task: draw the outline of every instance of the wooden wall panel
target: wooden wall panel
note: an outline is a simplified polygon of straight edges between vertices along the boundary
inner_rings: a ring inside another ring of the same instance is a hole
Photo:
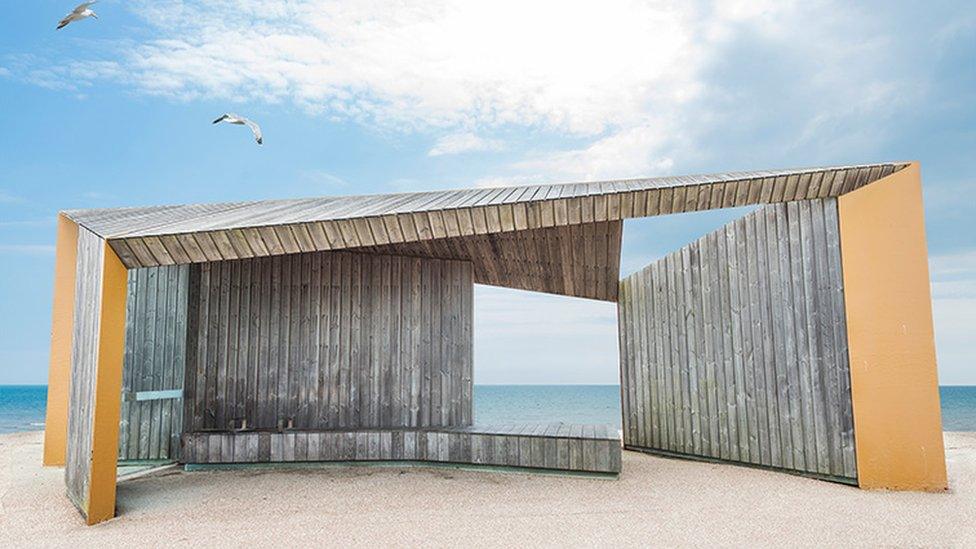
[[[520,424],[492,427],[437,427],[420,430],[413,429],[328,431],[188,433],[184,437],[186,462],[197,464],[331,461],[421,461],[604,473],[619,473],[621,468],[621,446],[615,430],[602,425],[542,424]]]
[[[472,308],[473,276],[471,262],[338,252],[321,252],[209,263],[194,266],[190,277],[190,332],[184,417],[185,431],[238,428],[260,428],[343,429],[373,427],[409,427],[470,425],[472,417]]]
[[[619,309],[624,442],[628,447],[787,469],[843,480],[856,479],[854,436],[838,231],[837,200],[832,198],[768,205],[700,239],[620,281]]]
[[[126,308],[126,339],[123,378],[119,454],[119,460],[144,460],[179,459],[180,437],[182,431],[183,405],[182,393],[186,359],[188,286],[190,265],[133,269],[128,272],[128,288]]]
[[[72,346],[67,448],[65,471],[65,480],[69,497],[79,509],[87,510],[90,481],[92,444],[94,428],[94,403],[97,371],[101,281],[104,248],[102,239],[83,227],[79,227],[78,240],[74,318]]]

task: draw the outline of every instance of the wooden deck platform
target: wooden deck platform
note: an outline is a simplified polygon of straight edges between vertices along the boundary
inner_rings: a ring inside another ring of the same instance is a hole
[[[200,431],[183,434],[183,462],[193,464],[341,461],[419,461],[515,467],[586,472],[619,473],[621,466],[621,444],[617,430],[605,425],[558,424],[523,424],[442,428],[404,429],[380,429],[337,431]]]

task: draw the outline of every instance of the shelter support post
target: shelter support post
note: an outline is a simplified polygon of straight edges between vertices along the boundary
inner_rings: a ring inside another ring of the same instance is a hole
[[[95,524],[115,517],[117,463],[125,325],[125,310],[127,286],[127,270],[107,242],[103,242],[104,249],[103,257],[98,328],[98,343],[93,412],[92,442],[88,507],[85,513],[88,525]]]
[[[47,399],[44,437],[43,466],[61,466],[65,464],[70,376],[71,372],[72,341],[78,238],[78,225],[63,215],[58,216],[53,299]]]
[[[76,291],[71,359],[71,378],[69,388],[65,478],[68,496],[91,526],[115,516],[116,478],[124,346],[127,282],[127,270],[107,242],[82,226],[79,230]]]
[[[947,482],[936,365],[920,171],[919,163],[913,163],[904,169],[845,195],[839,197],[839,220],[849,348],[859,485],[864,488],[935,491],[947,489]]]
[[[90,480],[89,507],[86,515],[88,524],[94,524],[114,517],[115,511],[117,464],[125,326],[125,312],[127,285],[127,270],[106,241],[104,247],[100,312],[98,354],[94,407],[94,420]]]

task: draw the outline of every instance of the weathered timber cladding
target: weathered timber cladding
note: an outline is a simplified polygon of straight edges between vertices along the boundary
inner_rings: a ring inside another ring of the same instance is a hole
[[[101,280],[104,248],[102,239],[83,227],[79,226],[71,370],[65,479],[69,498],[81,509],[87,509],[91,464],[91,453],[93,438],[93,420],[98,347]]]
[[[615,430],[606,426],[558,424],[544,425],[525,424],[490,427],[474,427],[378,430],[255,432],[197,432],[184,434],[184,454],[186,463],[236,463],[334,461],[420,461],[520,467],[591,472],[619,473],[621,466],[621,446]]]
[[[322,252],[243,260],[205,263],[190,269],[190,333],[185,392],[184,431],[242,428],[274,429],[290,425],[297,429],[451,426],[470,425],[472,418],[472,306],[473,278],[471,262],[338,252]]]
[[[179,459],[180,439],[183,423],[183,400],[178,391],[182,390],[186,361],[188,283],[190,265],[129,269],[126,309],[126,326],[119,449],[119,460]]]
[[[770,204],[684,247],[621,281],[618,308],[620,335],[624,446],[746,463],[842,479],[856,479],[853,427],[836,198]]]
[[[359,248],[355,251],[473,261],[474,282],[483,284],[610,301],[616,301],[619,273],[619,258],[623,221],[610,221],[448,238],[443,238]]]
[[[868,165],[840,166],[811,169],[746,172],[567,184],[456,190],[367,196],[323,197],[309,199],[68,211],[67,216],[107,238],[127,268],[237,259],[304,252],[358,248],[368,246],[562,226],[765,203],[782,202],[838,196],[904,168],[905,162]]]

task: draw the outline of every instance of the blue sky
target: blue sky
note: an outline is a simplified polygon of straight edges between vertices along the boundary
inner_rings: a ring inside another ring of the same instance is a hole
[[[382,192],[885,161],[910,159],[922,161],[941,383],[976,384],[972,355],[976,338],[976,177],[971,166],[976,155],[976,11],[971,2],[719,2],[491,2],[427,2],[389,7],[385,3],[257,0],[188,1],[102,1],[94,6],[100,17],[53,30],[73,1],[9,2],[0,21],[0,249],[0,383],[45,383],[55,215],[59,209]],[[478,287],[476,317],[476,383],[611,383],[616,381],[615,309],[612,304]],[[741,214],[741,210],[627,221],[623,254],[625,274]],[[266,145],[258,147],[244,128],[209,124],[224,111],[238,112],[262,123]]]

